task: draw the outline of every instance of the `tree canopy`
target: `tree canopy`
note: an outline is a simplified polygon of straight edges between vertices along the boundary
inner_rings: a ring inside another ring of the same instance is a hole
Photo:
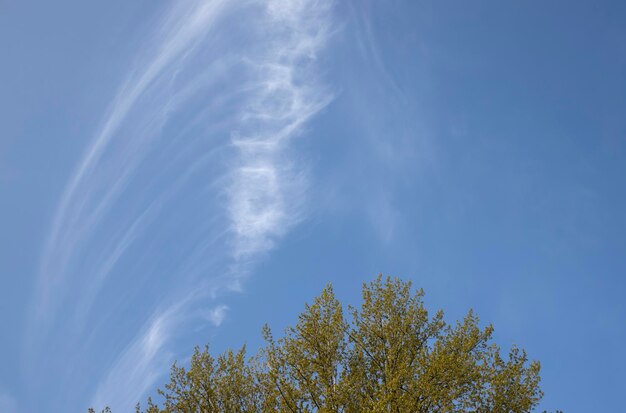
[[[513,346],[504,357],[501,350],[492,340],[493,326],[480,327],[478,317],[470,310],[462,320],[452,324],[445,323],[442,310],[430,315],[424,304],[422,290],[414,290],[410,282],[380,276],[362,287],[362,302],[359,308],[344,307],[335,296],[332,286],[328,285],[299,316],[295,326],[287,328],[282,337],[276,338],[268,326],[262,330],[266,345],[253,356],[247,355],[245,346],[236,351],[230,350],[214,358],[207,347],[195,349],[188,368],[173,364],[169,383],[158,391],[163,400],[160,405],[148,399],[145,411],[137,404],[137,413],[409,413],[453,413],[457,412],[496,413],[532,412],[541,398],[539,361],[530,361],[523,350]]]

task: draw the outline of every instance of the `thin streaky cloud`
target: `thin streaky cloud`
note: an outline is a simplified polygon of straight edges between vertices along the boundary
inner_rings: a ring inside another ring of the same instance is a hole
[[[151,319],[147,322],[142,331],[115,362],[99,386],[91,403],[94,406],[109,406],[118,411],[128,410],[137,403],[139,397],[149,389],[162,373],[162,365],[168,365],[171,360],[171,356],[162,352],[164,346],[180,321],[180,306],[176,305],[164,311],[155,313]]]
[[[48,283],[50,279],[56,284],[62,283],[68,252],[80,241],[81,232],[88,231],[94,225],[93,218],[89,212],[85,218],[88,223],[78,222],[91,196],[98,196],[100,200],[95,210],[103,210],[119,191],[132,171],[128,164],[114,183],[104,194],[90,194],[89,188],[94,178],[94,172],[103,153],[117,130],[146,88],[163,74],[169,63],[182,53],[187,51],[202,35],[206,35],[213,22],[223,10],[227,2],[214,0],[199,2],[181,2],[176,6],[184,10],[173,8],[170,13],[171,16],[183,16],[178,19],[169,18],[171,26],[167,38],[156,55],[140,76],[132,76],[121,88],[101,129],[81,160],[78,168],[71,178],[69,183],[62,196],[44,252],[40,272],[39,295],[35,301],[39,312],[50,312],[46,307],[50,294]]]
[[[25,339],[24,374],[34,392],[44,381],[32,379],[44,341],[59,354],[47,364],[51,372],[61,369],[60,360],[81,364],[92,357],[93,342],[109,340],[123,351],[109,354],[106,374],[81,380],[86,371],[59,370],[58,383],[68,389],[91,381],[99,384],[89,389],[94,407],[106,402],[121,409],[131,408],[167,369],[174,339],[191,323],[195,332],[199,324],[219,327],[226,319],[229,307],[215,302],[225,291],[237,291],[257,260],[267,254],[286,232],[306,216],[305,202],[308,179],[290,142],[304,133],[304,126],[330,102],[334,94],[319,81],[316,64],[330,34],[332,1],[282,0],[237,2],[196,0],[175,3],[165,14],[117,93],[63,193],[41,257],[39,277]],[[114,328],[116,318],[128,316],[138,334],[109,338],[107,329]],[[234,47],[219,42],[228,26],[229,36],[238,39]],[[133,297],[150,296],[141,308],[132,307]],[[68,320],[59,316],[61,310],[75,314]],[[63,410],[69,396],[57,402]],[[158,252],[170,251],[166,257]]]

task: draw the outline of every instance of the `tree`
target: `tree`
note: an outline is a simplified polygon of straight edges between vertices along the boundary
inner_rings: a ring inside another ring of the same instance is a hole
[[[480,327],[477,316],[470,310],[463,320],[452,325],[446,324],[442,310],[431,316],[423,304],[423,290],[414,291],[410,282],[379,276],[373,282],[363,285],[361,308],[348,307],[349,321],[344,315],[344,308],[337,299],[330,284],[299,316],[296,325],[287,329],[281,338],[276,339],[267,325],[262,331],[267,345],[254,356],[246,358],[245,347],[236,352],[230,350],[214,359],[207,348],[195,350],[189,368],[173,365],[169,382],[159,393],[164,399],[161,408],[148,399],[146,413],[373,413],[455,413],[459,412],[492,413],[515,413],[532,412],[543,395],[540,389],[539,362],[529,360],[524,351],[514,347],[503,358],[500,348],[492,342],[493,326]]]
[[[105,407],[101,412],[102,413],[112,413],[110,408],[109,407]],[[96,413],[96,412],[93,408],[89,408],[87,412],[88,413]]]

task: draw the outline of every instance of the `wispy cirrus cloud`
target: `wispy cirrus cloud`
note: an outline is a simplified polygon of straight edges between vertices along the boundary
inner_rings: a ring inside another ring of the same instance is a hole
[[[168,365],[171,361],[171,354],[163,352],[165,345],[181,321],[179,307],[173,306],[166,310],[158,313],[146,322],[144,329],[130,344],[110,368],[98,387],[90,405],[101,406],[111,406],[117,410],[128,410],[137,403],[139,397],[147,391],[163,372],[162,365]]]
[[[30,322],[25,336],[24,375],[30,379],[42,358],[43,342],[55,356],[44,363],[65,387],[77,389],[76,401],[82,390],[72,384],[101,378],[91,401],[128,409],[167,367],[174,332],[191,323],[209,322],[218,327],[225,319],[228,306],[214,303],[221,291],[237,289],[255,261],[264,254],[305,215],[304,203],[307,178],[290,143],[303,132],[304,125],[330,102],[333,94],[318,81],[316,60],[331,33],[331,0],[280,0],[232,2],[221,0],[193,0],[177,2],[161,16],[153,32],[116,95],[62,195],[43,253]],[[97,341],[106,342],[111,351],[97,363],[74,371],[60,366],[88,364]],[[72,407],[72,396],[55,401],[60,409]],[[52,376],[34,379],[33,392]]]
[[[229,307],[225,305],[219,305],[211,309],[206,312],[206,319],[218,328],[223,322],[227,314]]]
[[[255,60],[248,61],[256,77],[255,92],[240,116],[241,129],[232,141],[238,151],[238,159],[228,188],[229,202],[229,213],[235,238],[234,255],[237,260],[258,254],[272,247],[273,239],[278,238],[300,219],[301,203],[306,182],[290,155],[289,141],[299,134],[303,125],[331,101],[332,93],[313,81],[315,75],[311,73],[310,63],[315,60],[329,33],[328,17],[330,1],[296,1],[274,0],[267,2],[267,27],[278,27],[278,38],[268,44],[268,51]]]

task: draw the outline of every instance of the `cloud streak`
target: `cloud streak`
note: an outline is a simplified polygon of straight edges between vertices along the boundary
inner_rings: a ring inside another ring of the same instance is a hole
[[[327,16],[330,6],[329,2],[273,0],[267,3],[268,27],[280,27],[280,38],[269,45],[269,51],[258,60],[248,62],[257,76],[255,93],[240,117],[241,130],[232,141],[239,153],[238,162],[232,174],[228,192],[229,198],[229,213],[235,238],[234,255],[237,260],[258,254],[271,248],[274,239],[279,237],[300,218],[302,190],[307,186],[303,176],[299,175],[289,156],[289,141],[298,135],[306,121],[328,104],[332,95],[317,84],[311,84],[310,64],[316,57],[326,40],[329,30]]]
[[[85,402],[81,393],[92,391],[95,406],[106,403],[126,411],[153,385],[170,359],[174,334],[189,325],[208,322],[217,327],[224,321],[229,307],[215,302],[224,290],[237,290],[257,259],[268,253],[282,236],[305,216],[306,175],[290,142],[304,132],[304,126],[332,100],[332,93],[318,81],[316,61],[327,42],[332,23],[332,2],[324,0],[250,0],[242,2],[219,0],[193,0],[177,2],[162,14],[146,44],[112,102],[63,193],[43,250],[30,319],[25,335],[23,374],[34,393],[56,376],[60,386],[77,389],[75,395],[47,402],[64,411]],[[93,364],[96,341],[110,350]],[[34,378],[42,361],[50,373]],[[83,383],[102,377],[95,389]],[[45,360],[45,351],[55,356]]]
[[[170,363],[171,355],[162,353],[163,348],[180,322],[178,308],[174,306],[165,311],[160,312],[149,320],[144,329],[123,352],[102,381],[95,393],[91,405],[98,406],[112,406],[116,411],[129,410],[138,402],[138,396],[144,394],[163,372],[161,367]]]

